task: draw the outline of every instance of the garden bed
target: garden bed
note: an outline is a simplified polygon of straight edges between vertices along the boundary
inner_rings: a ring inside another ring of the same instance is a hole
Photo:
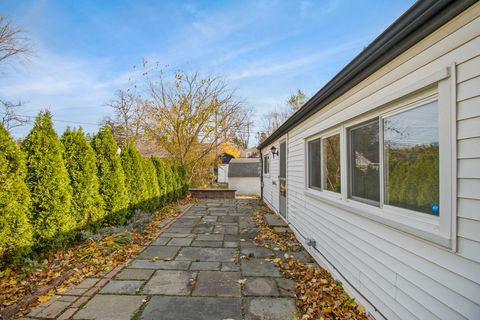
[[[166,207],[153,215],[146,222],[143,216],[138,219],[133,219],[126,226],[120,227],[106,228],[94,234],[87,234],[67,248],[61,249],[50,254],[41,261],[29,261],[30,265],[18,266],[3,266],[0,270],[0,319],[9,319],[14,316],[22,316],[28,313],[30,308],[39,304],[50,300],[55,294],[66,291],[69,285],[79,283],[84,277],[100,277],[108,273],[113,269],[124,264],[131,258],[137,255],[146,246],[162,232],[167,223],[180,214],[183,208],[193,200],[181,200],[174,204]]]

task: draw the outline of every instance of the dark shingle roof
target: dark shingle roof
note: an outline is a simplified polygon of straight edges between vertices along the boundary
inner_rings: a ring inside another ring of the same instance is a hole
[[[228,175],[230,177],[260,177],[261,165],[259,158],[239,158],[235,159],[232,159],[229,164]]]

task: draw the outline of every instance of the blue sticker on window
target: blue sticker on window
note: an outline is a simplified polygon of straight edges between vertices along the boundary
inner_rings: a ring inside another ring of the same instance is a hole
[[[438,216],[439,214],[439,205],[434,203],[431,207],[432,213],[433,214]]]

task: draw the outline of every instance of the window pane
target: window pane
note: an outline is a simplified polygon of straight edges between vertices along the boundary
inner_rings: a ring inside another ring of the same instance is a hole
[[[286,178],[286,142],[282,142],[280,145],[280,156],[279,154],[280,160],[280,174],[279,176],[283,178]]]
[[[378,204],[380,199],[379,154],[379,122],[378,119],[350,130],[350,137],[351,151],[350,155],[351,181],[351,196],[364,199],[369,202],[373,201]]]
[[[335,192],[340,192],[340,135],[338,134],[333,136],[323,139],[323,179],[324,179],[323,184],[324,189]]]
[[[308,143],[309,153],[308,151],[309,161],[309,187],[314,188],[321,189],[321,168],[320,170],[321,156],[320,139],[316,139]]]
[[[438,119],[437,102],[433,102],[384,119],[384,152],[385,174],[385,204],[436,215],[439,215],[439,158],[438,135]]]

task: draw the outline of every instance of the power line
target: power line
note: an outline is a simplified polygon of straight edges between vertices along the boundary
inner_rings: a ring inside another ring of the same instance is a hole
[[[61,119],[57,119],[52,117],[52,121],[55,122],[69,123],[73,124],[84,125],[90,125],[101,126],[101,123],[97,123],[79,122]],[[32,122],[35,120],[36,116],[23,115],[19,114],[13,114],[16,116],[25,118],[25,121]],[[0,112],[0,114],[5,115],[7,115],[8,114],[4,112]]]
[[[52,122],[56,122],[73,124],[80,125],[85,125],[102,126],[102,123],[97,123],[81,122],[62,119],[57,119],[52,117]],[[230,130],[230,132],[240,133],[247,134],[259,134],[265,131],[252,129],[251,130],[247,129],[240,129],[238,130]],[[25,122],[26,121],[30,123],[33,123],[36,117],[36,116],[25,115],[17,114],[13,114],[16,116],[25,118]],[[0,112],[0,114],[4,115],[8,114],[4,112]]]

